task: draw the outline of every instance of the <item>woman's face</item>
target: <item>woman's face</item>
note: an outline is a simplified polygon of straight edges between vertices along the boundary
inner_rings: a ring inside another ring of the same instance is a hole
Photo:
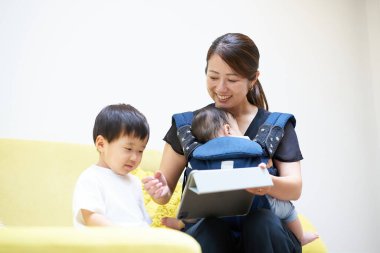
[[[233,70],[223,61],[219,55],[215,54],[208,60],[207,79],[207,87],[210,97],[214,100],[216,107],[227,109],[231,109],[239,106],[243,104],[248,102],[246,96],[248,92],[250,81],[246,78],[239,75]]]

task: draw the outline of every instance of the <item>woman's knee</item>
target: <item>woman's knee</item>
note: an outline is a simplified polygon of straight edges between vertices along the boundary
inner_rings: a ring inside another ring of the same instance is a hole
[[[218,236],[216,237],[223,236],[227,236],[231,233],[230,232],[228,225],[221,219],[215,218],[206,218],[201,220],[194,225],[189,228],[186,232],[194,237],[196,237],[200,235],[200,234],[204,234],[207,236]]]
[[[259,236],[265,234],[265,232],[270,233],[283,230],[283,228],[281,220],[271,211],[267,209],[258,209],[248,215],[247,215],[245,223],[243,229],[243,233],[248,233],[254,236],[254,237]]]
[[[186,232],[199,242],[197,243],[201,244],[202,252],[212,252],[218,253],[229,252],[234,252],[234,240],[231,232],[228,225],[221,219],[215,218],[206,218],[208,219],[203,219],[199,222],[191,227]]]
[[[293,234],[286,228],[278,217],[274,213],[267,209],[259,209],[248,215],[245,223],[243,227],[243,231],[244,245],[245,252],[301,252],[301,248],[298,242]]]

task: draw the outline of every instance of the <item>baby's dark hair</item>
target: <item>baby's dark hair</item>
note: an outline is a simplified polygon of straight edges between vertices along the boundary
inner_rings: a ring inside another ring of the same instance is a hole
[[[127,104],[112,104],[114,105],[109,105],[102,109],[96,118],[93,130],[93,139],[95,144],[98,135],[102,135],[109,143],[121,136],[126,136],[124,135],[132,136],[138,138],[142,140],[149,137],[150,132],[149,125],[144,115],[131,105]]]
[[[229,117],[230,113],[221,109],[217,108],[213,106],[207,106],[207,107],[200,109],[195,115],[193,119],[191,129],[192,133],[199,142],[204,143],[210,140],[219,136],[220,131],[225,124],[229,124]]]

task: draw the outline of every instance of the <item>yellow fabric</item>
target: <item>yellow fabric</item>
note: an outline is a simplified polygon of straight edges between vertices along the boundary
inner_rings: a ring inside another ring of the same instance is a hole
[[[72,226],[71,204],[73,191],[75,182],[81,171],[93,163],[97,161],[97,154],[94,148],[89,145],[84,145],[35,141],[13,140],[8,140],[0,139],[0,146],[0,217],[5,225],[26,226]]]
[[[305,253],[325,253],[327,252],[327,248],[322,239],[323,238],[320,238],[302,247],[302,252]],[[298,216],[302,224],[303,230],[306,231],[310,231],[317,232],[315,228],[312,224],[307,218],[302,215],[299,214]]]
[[[68,253],[109,253],[130,252],[149,253],[153,252],[174,253],[200,253],[200,247],[189,235],[177,231],[161,228],[135,228],[131,229],[119,228],[98,228],[76,229],[69,227],[53,227],[49,228],[43,227],[13,227],[9,228],[0,229],[0,253]]]
[[[72,226],[71,202],[75,183],[80,173],[92,164],[97,163],[98,155],[94,146],[77,144],[39,141],[0,139],[0,219],[5,225],[20,226]],[[142,178],[148,175],[152,175],[158,168],[161,156],[159,151],[147,149],[144,153],[140,168],[133,173]],[[154,221],[153,226],[160,226],[159,219],[166,213],[166,209],[173,210],[173,203],[177,204],[179,200],[174,198],[170,203],[162,207],[153,202],[147,193],[144,197],[149,213]],[[156,216],[156,210],[164,210]]]
[[[98,155],[94,146],[77,144],[53,142],[6,139],[0,139],[0,220],[7,228],[16,229],[17,226],[28,227],[32,230],[16,230],[22,234],[32,233],[34,227],[49,226],[46,230],[51,230],[53,226],[58,227],[56,231],[67,231],[59,229],[63,226],[72,226],[71,201],[75,182],[82,171],[98,160]],[[161,217],[175,217],[181,195],[181,184],[178,184],[172,198],[169,203],[163,206],[156,204],[144,190],[144,199],[147,210],[152,218],[152,227],[161,227]],[[161,157],[161,152],[154,150],[146,150],[139,168],[132,173],[141,178],[150,175],[158,169]],[[303,248],[303,252],[310,253],[317,252],[322,253],[327,251],[321,239],[319,239]],[[311,224],[305,217],[301,216],[301,220],[306,230],[316,231]],[[6,235],[5,229],[0,229],[0,238]],[[0,252],[5,242],[3,238],[0,242]],[[38,233],[51,233],[39,228]],[[142,240],[148,240],[148,232]]]
[[[175,191],[170,201],[165,205],[159,205],[153,201],[148,193],[147,194],[143,187],[144,196],[144,200],[147,211],[152,219],[152,227],[164,227],[161,223],[161,218],[166,217],[175,217],[176,213],[181,197],[182,184],[180,182],[176,187]],[[153,175],[153,171],[146,171],[142,166],[131,173],[142,179],[147,176]],[[162,158],[158,157],[158,161]]]

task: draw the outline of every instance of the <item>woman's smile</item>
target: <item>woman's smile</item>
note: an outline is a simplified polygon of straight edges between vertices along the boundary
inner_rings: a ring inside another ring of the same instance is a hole
[[[231,95],[224,95],[216,94],[218,98],[221,102],[225,102],[226,101],[233,96]]]

